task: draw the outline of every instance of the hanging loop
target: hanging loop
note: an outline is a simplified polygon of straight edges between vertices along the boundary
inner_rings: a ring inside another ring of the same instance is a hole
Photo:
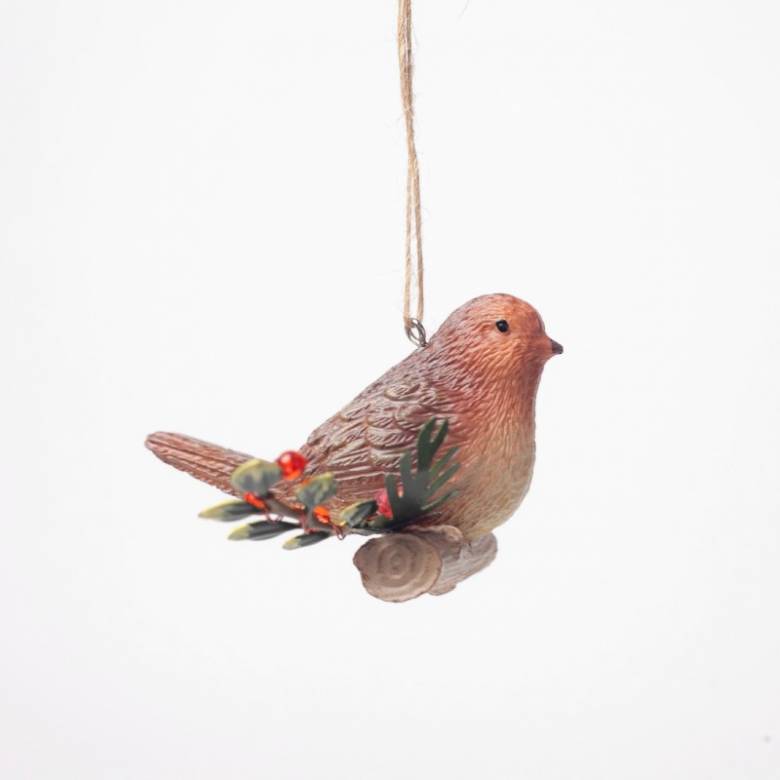
[[[405,332],[408,339],[418,348],[425,348],[428,344],[427,337],[425,329],[422,323],[419,319],[412,317],[405,318]]]
[[[425,330],[422,324],[424,309],[424,271],[419,167],[415,141],[414,116],[412,23],[411,0],[398,0],[398,51],[402,104],[404,115],[407,151],[407,171],[405,213],[405,239],[403,305],[403,319],[406,335],[417,347],[424,347],[427,343]],[[416,291],[416,316],[412,317],[412,280],[414,274]]]

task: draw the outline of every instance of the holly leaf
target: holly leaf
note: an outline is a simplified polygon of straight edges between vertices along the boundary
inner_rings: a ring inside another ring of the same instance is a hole
[[[236,521],[253,515],[262,514],[261,510],[246,502],[234,500],[228,500],[215,505],[200,512],[199,517],[207,519],[211,519],[226,522]]]
[[[362,527],[352,529],[352,532],[385,533],[400,527],[401,524],[396,523],[393,517],[389,517],[377,514],[368,519]]]
[[[346,526],[353,529],[363,526],[368,519],[377,512],[377,502],[373,499],[352,504],[341,511],[335,521],[335,525],[342,527]]]
[[[283,548],[287,550],[292,550],[313,545],[331,537],[331,533],[327,531],[315,531],[317,532],[305,533],[291,538],[284,543]]]
[[[248,492],[260,497],[266,496],[273,485],[281,479],[281,469],[277,464],[259,459],[253,459],[239,466],[231,476],[231,485],[239,492],[243,494]]]
[[[296,490],[296,496],[301,503],[309,510],[314,507],[322,504],[336,493],[337,487],[336,481],[332,473],[326,473],[311,478]]]
[[[230,540],[263,540],[273,538],[288,531],[295,530],[300,528],[299,524],[280,520],[281,521],[260,521],[241,526],[231,533],[228,538]]]

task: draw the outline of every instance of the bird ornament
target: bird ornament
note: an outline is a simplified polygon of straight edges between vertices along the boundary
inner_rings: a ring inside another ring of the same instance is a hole
[[[452,312],[425,346],[417,349],[363,390],[341,410],[314,429],[300,449],[287,451],[273,461],[261,460],[181,435],[160,432],[149,435],[146,444],[160,459],[237,497],[203,511],[200,516],[225,522],[260,517],[236,529],[228,538],[260,540],[297,530],[284,546],[291,550],[353,533],[370,536],[444,529],[463,546],[484,538],[515,513],[529,490],[535,461],[535,402],[542,371],[550,358],[563,352],[562,345],[547,336],[542,318],[531,305],[507,293],[476,297]],[[446,437],[447,449],[440,455]]]

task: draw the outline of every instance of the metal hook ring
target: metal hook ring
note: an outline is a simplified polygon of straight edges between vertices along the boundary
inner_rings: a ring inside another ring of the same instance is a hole
[[[426,332],[422,322],[416,318],[409,317],[405,324],[405,332],[407,337],[416,347],[421,348],[426,347],[428,344]]]

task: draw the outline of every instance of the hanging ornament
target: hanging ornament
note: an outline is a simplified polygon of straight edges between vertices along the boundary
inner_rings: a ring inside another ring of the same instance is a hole
[[[303,447],[282,453],[275,461],[261,460],[179,434],[155,433],[145,443],[161,460],[236,497],[203,511],[200,516],[225,523],[251,519],[228,535],[231,540],[264,540],[287,534],[284,549],[293,550],[352,535],[372,536],[353,557],[367,592],[386,601],[404,601],[426,593],[440,595],[489,564],[496,555],[495,529],[515,512],[529,489],[535,456],[535,398],[543,366],[563,348],[547,336],[540,316],[531,305],[506,293],[473,298],[450,315],[429,341],[423,323],[424,306],[420,182],[414,132],[411,0],[399,0],[398,49],[407,143],[407,186],[405,219],[404,330],[417,349],[365,389],[343,409],[314,430]],[[412,314],[412,276],[417,300]]]

